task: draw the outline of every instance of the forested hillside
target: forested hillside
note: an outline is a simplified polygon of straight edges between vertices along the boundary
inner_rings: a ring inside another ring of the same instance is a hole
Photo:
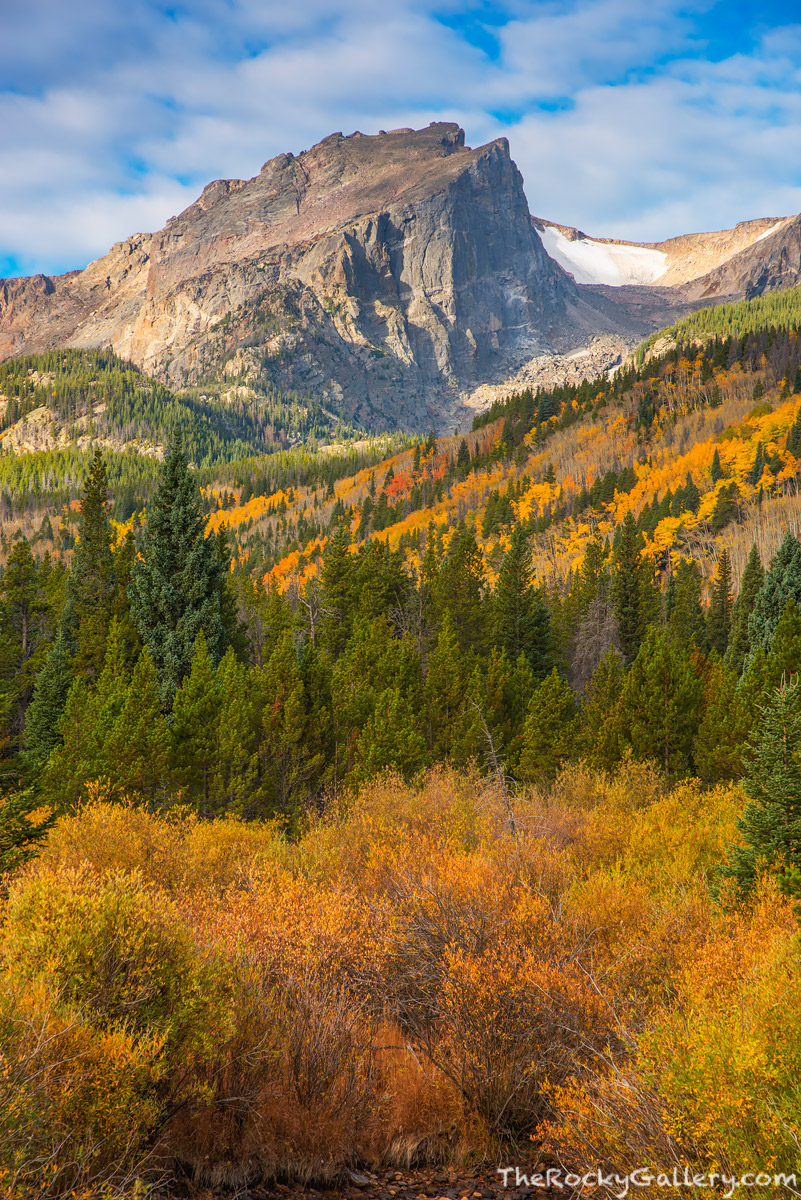
[[[12,1047],[0,1088],[1,1184],[15,1200],[55,1162],[51,1196],[103,1181],[162,1179],[180,1163],[208,1184],[274,1176],[326,1179],[354,1164],[500,1158],[523,1146],[571,1169],[691,1164],[701,1171],[790,1170],[798,1155],[798,946],[793,904],[801,897],[801,692],[801,550],[797,491],[801,464],[801,348],[793,323],[678,342],[663,354],[580,386],[517,394],[491,408],[464,437],[427,438],[380,459],[379,446],[238,459],[209,416],[220,457],[197,463],[202,429],[176,416],[164,460],[147,459],[154,483],[141,518],[114,522],[114,456],[96,445],[73,503],[75,544],[6,534],[0,605],[0,712],[3,721],[0,867],[13,872],[2,935],[0,1041]]]
[[[178,792],[205,815],[227,812],[293,821],[307,805],[392,767],[409,779],[436,763],[492,769],[520,782],[552,779],[562,764],[581,758],[609,770],[628,756],[659,762],[669,777],[736,780],[761,704],[795,665],[800,600],[797,491],[801,450],[801,349],[794,329],[774,328],[677,348],[608,378],[540,393],[523,392],[490,409],[464,438],[429,439],[340,479],[348,462],[322,453],[295,460],[294,486],[277,456],[220,463],[215,481],[201,486],[177,417],[165,462],[142,458],[159,478],[143,518],[121,524],[110,521],[115,480],[97,448],[81,504],[72,507],[77,547],[65,558],[17,536],[7,550],[7,756],[41,800],[77,804],[114,767],[115,788],[163,798]],[[110,363],[109,396],[138,383]],[[123,746],[129,732],[140,727],[159,743]],[[69,411],[68,389],[52,380],[57,404]],[[29,381],[29,363],[7,378]],[[179,593],[197,598],[185,613]],[[82,363],[86,380],[101,365]]]

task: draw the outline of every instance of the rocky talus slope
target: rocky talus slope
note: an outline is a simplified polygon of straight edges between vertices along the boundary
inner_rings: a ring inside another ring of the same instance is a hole
[[[365,425],[423,427],[449,419],[466,390],[508,377],[530,356],[550,352],[568,324],[566,310],[577,303],[577,287],[545,252],[531,224],[521,179],[504,138],[471,150],[457,125],[441,123],[420,131],[400,130],[375,136],[334,134],[298,157],[286,153],[267,162],[256,179],[212,182],[194,204],[156,233],[133,235],[81,272],[0,282],[0,358],[59,346],[108,347],[171,386],[222,377],[244,382],[266,376],[279,386],[324,397],[342,413]]]

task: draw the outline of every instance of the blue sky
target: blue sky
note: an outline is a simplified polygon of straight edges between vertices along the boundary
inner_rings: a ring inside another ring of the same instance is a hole
[[[317,0],[81,0],[77,5],[58,0],[0,0],[0,275],[80,268],[127,234],[158,228],[215,177],[252,177],[266,159],[287,149],[297,153],[337,130],[369,132],[445,119],[461,123],[472,146],[504,134],[523,174],[531,212],[601,235],[652,241],[684,232],[728,227],[739,220],[801,212],[801,4],[794,0],[579,0],[338,0],[337,6]]]

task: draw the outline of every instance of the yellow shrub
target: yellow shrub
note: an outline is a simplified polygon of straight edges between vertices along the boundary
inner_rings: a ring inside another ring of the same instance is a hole
[[[246,884],[250,871],[264,861],[281,856],[285,844],[273,823],[251,824],[229,817],[203,822],[189,811],[178,809],[164,816],[157,816],[133,804],[116,804],[96,798],[74,816],[64,816],[49,836],[40,857],[42,864],[78,868],[88,861],[99,874],[136,870],[145,881],[168,892],[213,888],[221,889]]]
[[[788,1163],[799,1132],[801,1013],[794,984],[799,965],[789,907],[768,891],[752,911],[721,912],[710,899],[706,878],[733,836],[741,799],[735,788],[686,782],[671,791],[653,766],[627,761],[612,776],[580,765],[566,769],[551,788],[509,797],[476,774],[438,770],[414,787],[389,774],[321,815],[310,815],[293,843],[276,826],[197,818],[179,810],[162,817],[96,800],[54,828],[38,860],[18,874],[9,891],[0,943],[0,1161],[0,1195],[26,1194],[20,1179],[50,1196],[106,1183],[123,1190],[133,1177],[179,1161],[199,1186],[245,1188],[272,1175],[332,1181],[347,1163],[494,1154],[503,1139],[549,1126],[550,1151],[572,1166],[630,1168],[644,1163],[757,1166]]]
[[[79,1004],[93,1025],[110,1029],[120,1022],[135,1035],[163,1037],[163,1055],[173,1066],[195,1052],[204,1054],[210,1037],[224,1038],[231,991],[219,964],[203,955],[172,904],[164,896],[144,888],[138,874],[116,873],[101,877],[86,865],[78,869],[41,867],[23,874],[13,886],[7,902],[1,944],[6,976],[21,985],[43,979],[65,1002]]]
[[[148,1143],[164,1112],[158,1092],[165,1076],[159,1036],[136,1036],[122,1024],[100,1030],[88,1023],[79,1009],[70,1006],[40,982],[31,988],[13,989],[4,980],[0,994],[0,1188],[7,1200],[41,1194],[56,1195],[112,1181],[129,1183],[138,1175],[152,1172],[155,1163]]]
[[[738,787],[723,784],[706,791],[696,779],[679,785],[672,791],[635,815],[623,857],[624,866],[634,876],[646,876],[654,883],[683,884],[695,877],[706,876],[713,866],[725,861],[729,846],[737,839],[736,822],[745,802]]]
[[[738,1177],[749,1171],[792,1171],[797,1167],[801,1137],[801,1003],[797,984],[801,955],[788,904],[766,889],[753,914],[719,916],[695,959],[674,975],[674,1001],[653,1012],[651,1019],[639,1032],[630,1031],[628,1060],[607,1059],[606,1068],[586,1069],[550,1095],[560,1117],[545,1130],[547,1148],[577,1170],[601,1166],[623,1174],[648,1161],[666,1169],[687,1163],[697,1171],[721,1171]],[[755,1197],[774,1194],[755,1189]]]

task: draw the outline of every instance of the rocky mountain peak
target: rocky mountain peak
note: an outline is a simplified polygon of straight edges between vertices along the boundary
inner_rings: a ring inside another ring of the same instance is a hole
[[[80,273],[47,281],[18,280],[0,291],[0,357],[57,346],[109,347],[171,385],[236,374],[252,381],[265,376],[279,386],[316,393],[364,425],[425,427],[450,418],[464,391],[483,381],[501,381],[532,353],[550,349],[550,332],[575,294],[575,286],[546,254],[531,224],[521,178],[504,137],[472,150],[456,123],[436,122],[421,130],[401,129],[372,135],[335,133],[297,156],[285,152],[269,160],[252,180],[215,180],[188,208],[155,233],[129,237]]]

